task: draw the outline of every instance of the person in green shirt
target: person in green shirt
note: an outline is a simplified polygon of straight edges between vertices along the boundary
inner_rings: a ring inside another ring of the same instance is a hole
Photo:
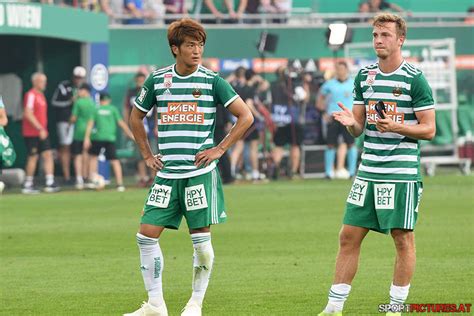
[[[0,96],[0,171],[4,167],[8,167],[12,166],[16,159],[16,153],[13,147],[13,144],[3,128],[8,124],[8,119],[7,115],[1,94]]]
[[[122,170],[120,162],[116,156],[116,146],[115,148],[117,125],[120,126],[127,136],[134,141],[134,137],[127,125],[123,120],[120,114],[115,106],[111,105],[111,101],[110,96],[106,93],[100,94],[100,106],[95,111],[93,116],[88,122],[84,139],[84,148],[88,150],[90,155],[89,167],[89,175],[92,180],[97,179],[98,161],[98,156],[103,148],[106,159],[110,161],[116,178],[117,190],[121,192],[125,190],[123,183]]]
[[[90,94],[90,86],[85,83],[79,87],[78,94],[78,99],[74,102],[71,116],[69,121],[70,125],[70,128],[74,127],[73,140],[71,147],[71,152],[74,156],[74,164],[76,179],[75,187],[80,190],[84,188],[84,179],[88,177],[88,170],[89,156],[87,150],[84,149],[83,143],[88,122],[92,119],[96,109],[96,105]]]

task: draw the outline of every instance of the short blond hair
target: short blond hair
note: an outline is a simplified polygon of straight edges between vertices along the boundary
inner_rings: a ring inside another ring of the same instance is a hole
[[[407,28],[406,21],[401,17],[397,15],[389,13],[380,13],[375,16],[373,21],[372,24],[374,26],[380,26],[386,23],[395,23],[396,27],[397,34],[400,38],[400,36],[406,37],[407,32]]]

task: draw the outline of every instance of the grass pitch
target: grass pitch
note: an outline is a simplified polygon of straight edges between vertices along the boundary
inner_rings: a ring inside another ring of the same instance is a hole
[[[129,189],[124,193],[112,191],[92,192],[65,192],[35,196],[7,194],[0,197],[0,315],[118,315],[135,310],[146,297],[139,269],[139,258],[135,238],[140,212],[146,193],[146,189]],[[332,282],[340,228],[346,196],[350,187],[350,181],[307,180],[290,182],[277,182],[260,185],[237,185],[225,187],[229,223],[213,227],[213,244],[216,256],[214,268],[203,311],[204,315],[315,315],[326,305],[328,287]],[[474,177],[442,175],[434,178],[425,178],[424,191],[416,233],[418,262],[408,302],[415,303],[473,303],[474,259],[474,211]],[[359,271],[353,283],[353,290],[346,304],[345,315],[377,315],[378,304],[387,303],[394,261],[394,249],[391,237],[371,232],[366,239],[362,249]],[[165,256],[164,293],[170,315],[178,315],[191,294],[192,264],[192,245],[184,223],[179,231],[167,230],[159,240]]]

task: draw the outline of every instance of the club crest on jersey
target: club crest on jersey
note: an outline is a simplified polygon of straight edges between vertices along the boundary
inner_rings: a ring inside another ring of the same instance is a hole
[[[197,88],[195,88],[192,92],[193,97],[195,98],[199,98],[202,94],[201,90],[200,90]]]
[[[397,86],[393,88],[392,93],[395,97],[400,97],[398,96],[402,95],[402,88],[399,86]]]
[[[170,88],[172,85],[172,74],[165,74],[164,77],[164,87],[166,88]]]
[[[386,109],[387,116],[397,123],[403,124],[404,122],[404,113],[397,112],[397,103],[395,102],[384,101],[384,102]],[[376,110],[375,109],[375,104],[378,102],[376,101],[371,100],[367,106],[366,111],[366,115],[367,123],[370,124],[376,124],[376,122],[379,118]]]
[[[366,85],[371,86],[374,84],[376,75],[377,75],[377,71],[370,71],[369,70],[368,75],[366,82]]]

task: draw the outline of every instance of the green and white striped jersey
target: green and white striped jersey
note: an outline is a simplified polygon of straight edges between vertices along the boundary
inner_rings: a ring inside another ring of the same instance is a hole
[[[215,124],[216,106],[221,105],[226,107],[239,97],[229,83],[207,68],[201,66],[193,73],[187,76],[182,76],[177,73],[174,64],[168,67],[157,70],[148,77],[134,102],[136,107],[143,112],[149,112],[155,105],[158,113],[158,135],[159,151],[163,156],[164,168],[156,174],[162,178],[175,179],[188,178],[204,174],[215,168],[216,162],[212,162],[208,167],[198,168],[194,166],[195,156],[198,152],[214,147],[213,139]]]
[[[374,181],[421,181],[420,166],[420,152],[418,140],[403,136],[397,133],[382,133],[377,130],[375,124],[378,118],[374,105],[381,100],[385,103],[386,113],[396,122],[407,125],[418,125],[415,112],[434,109],[434,102],[431,89],[422,72],[410,64],[404,61],[397,70],[391,73],[384,73],[378,68],[378,63],[367,66],[359,71],[354,83],[354,106],[365,105],[366,120],[364,132],[365,133],[362,158],[357,177]]]

